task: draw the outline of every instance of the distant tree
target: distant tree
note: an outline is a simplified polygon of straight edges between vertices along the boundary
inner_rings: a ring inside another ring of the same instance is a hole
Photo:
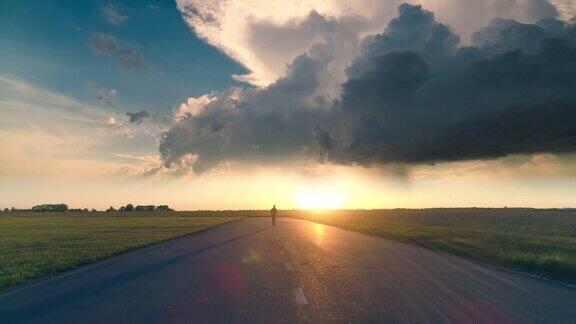
[[[173,211],[173,209],[172,209],[167,205],[160,205],[156,207],[156,211]]]
[[[125,206],[121,206],[119,210],[120,211],[124,211],[122,212],[126,211],[126,207]]]
[[[11,207],[10,211],[13,212],[17,211],[16,210],[15,207]]]
[[[65,204],[43,204],[41,205],[37,205],[32,207],[31,211],[36,212],[60,212],[67,211],[69,207]]]
[[[49,210],[46,210],[46,205],[36,205],[31,208],[31,211],[36,212],[44,212]]]
[[[154,211],[156,210],[156,206],[152,205],[139,205],[135,207],[135,211]]]
[[[110,206],[112,207],[110,207],[105,211],[107,212],[111,212],[115,211],[114,207]]]
[[[134,211],[134,207],[133,205],[129,203],[129,204],[126,205],[125,210],[130,212],[133,211]]]
[[[91,210],[92,212],[96,212],[98,211],[94,208],[92,208]]]
[[[8,208],[4,208],[4,212],[8,212],[11,210]]]

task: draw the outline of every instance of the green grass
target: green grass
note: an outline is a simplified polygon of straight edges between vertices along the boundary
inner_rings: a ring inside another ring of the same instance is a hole
[[[33,278],[54,274],[85,264],[106,258],[141,247],[201,230],[236,219],[238,217],[191,217],[184,213],[169,213],[168,216],[161,213],[130,213],[130,217],[123,213],[44,213],[40,214],[22,213],[0,213],[0,290]]]
[[[390,210],[364,211],[299,212],[295,211],[284,212],[284,215],[305,219],[394,240],[415,244],[425,247],[487,262],[568,282],[576,283],[576,211],[570,210],[501,209],[470,209]]]

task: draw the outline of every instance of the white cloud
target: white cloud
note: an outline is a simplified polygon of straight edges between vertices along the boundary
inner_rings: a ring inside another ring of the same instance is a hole
[[[576,1],[572,0],[550,0],[551,3],[555,5],[562,19],[567,21],[576,18]]]
[[[203,95],[196,98],[192,97],[188,98],[185,102],[181,104],[175,114],[175,120],[177,122],[189,117],[193,117],[199,115],[203,111],[205,106],[214,100],[215,100],[215,95],[211,94],[212,95]]]
[[[301,0],[297,1],[275,0],[264,1],[258,0],[176,0],[177,6],[186,22],[199,36],[243,65],[251,71],[249,75],[237,76],[238,79],[260,86],[269,85],[285,73],[286,67],[296,56],[309,51],[314,44],[330,37],[354,37],[358,38],[366,34],[382,31],[396,11],[401,2],[418,3],[437,14],[438,20],[450,25],[467,40],[470,34],[482,26],[487,25],[490,19],[495,17],[512,18],[522,21],[528,21],[552,15],[544,0],[359,0],[355,1],[337,0]],[[571,0],[552,0],[559,5],[563,19],[569,16],[568,11],[575,10]],[[338,54],[343,61],[350,60],[355,53],[353,48],[341,47]],[[310,18],[313,11],[330,21],[326,23]]]
[[[124,125],[120,122],[114,117],[110,116],[109,118],[108,116],[107,122],[110,128],[113,129],[117,129],[123,126]]]
[[[58,104],[66,106],[77,105],[76,101],[64,95],[39,88],[13,77],[4,75],[0,75],[0,91],[5,92],[6,94],[10,93],[16,96],[40,99],[46,102]]]
[[[80,123],[95,123],[101,125],[105,117],[105,113],[101,111],[96,107],[78,101],[66,95],[38,87],[14,77],[6,75],[0,75],[0,107],[2,107],[5,113],[11,111],[3,116],[4,120],[20,119],[24,122],[44,118],[47,114],[61,119],[74,120]]]
[[[102,14],[106,20],[110,23],[114,25],[120,25],[124,23],[128,20],[128,16],[121,13],[120,11],[115,5],[111,4],[107,4],[103,6],[102,5],[101,10]]]
[[[195,31],[201,37],[247,67],[251,71],[250,75],[240,77],[240,79],[262,86],[272,83],[285,72],[285,66],[298,55],[308,51],[312,45],[320,36],[321,31],[311,24],[302,24],[313,10],[326,17],[340,17],[344,14],[345,8],[343,1],[320,1],[314,0],[296,1],[273,1],[241,0],[221,1],[177,0],[178,7],[186,21]],[[359,10],[363,6],[349,5],[349,14]]]

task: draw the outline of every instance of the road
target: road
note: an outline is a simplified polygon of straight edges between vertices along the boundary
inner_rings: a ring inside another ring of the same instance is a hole
[[[58,276],[37,281],[18,287],[0,296],[0,323],[150,323],[261,322],[271,323],[324,322],[455,323],[576,323],[576,288],[479,264],[421,248],[305,221],[282,218],[274,229],[267,218],[248,218],[130,253]]]

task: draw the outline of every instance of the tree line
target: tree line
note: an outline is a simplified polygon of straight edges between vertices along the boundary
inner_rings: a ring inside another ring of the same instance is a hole
[[[137,211],[174,211],[167,205],[157,205],[159,206],[151,205],[141,205],[133,206],[133,205],[129,203],[128,205],[122,206],[117,210],[120,211],[124,211],[128,212]],[[112,206],[105,211],[110,212],[116,211],[116,209]]]
[[[4,208],[4,212],[87,212],[91,211],[93,212],[97,212],[97,210],[93,208],[92,209],[84,208],[70,208],[65,204],[62,203],[58,204],[44,204],[36,205],[29,209]],[[139,205],[135,206],[129,203],[128,205],[122,206],[117,210],[113,207],[108,208],[105,212],[122,211],[130,212],[135,211],[174,211],[167,205]]]

